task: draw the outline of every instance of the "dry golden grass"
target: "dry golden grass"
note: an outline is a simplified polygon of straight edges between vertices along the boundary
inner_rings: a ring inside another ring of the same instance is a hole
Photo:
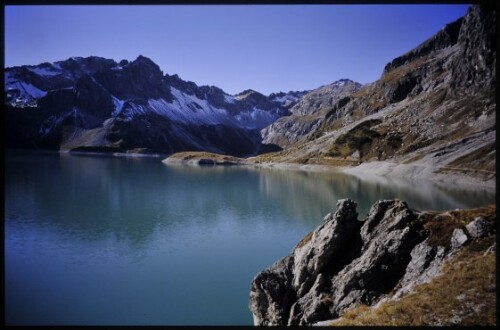
[[[387,73],[383,74],[379,81],[383,83],[393,83],[398,80],[402,78],[408,74],[418,69],[424,65],[427,60],[428,60],[429,56],[423,56],[403,65],[393,69]]]
[[[496,277],[495,254],[491,253],[484,255],[484,250],[476,251],[473,243],[445,264],[442,274],[429,283],[417,286],[414,291],[398,300],[382,303],[378,308],[373,308],[363,305],[347,312],[340,319],[333,321],[331,325],[338,326],[356,326],[365,325],[388,326],[414,326],[447,325],[459,324],[465,326],[496,326],[496,286],[495,281]],[[494,240],[487,242],[492,244]]]
[[[333,166],[332,167],[340,166],[341,167],[346,166],[350,166],[359,165],[358,161],[356,161],[339,157],[310,157],[306,159],[308,160],[304,163],[310,164],[319,165]]]
[[[299,248],[303,246],[308,243],[311,239],[313,235],[313,232],[311,231],[298,242],[294,248],[295,249]]]
[[[424,219],[424,228],[430,231],[430,234],[428,238],[428,243],[432,246],[440,246],[449,247],[450,242],[453,231],[457,228],[462,228],[476,217],[481,216],[490,221],[494,221],[496,214],[496,205],[490,205],[488,206],[471,209],[447,211],[448,212],[426,212],[422,214],[422,219]]]
[[[243,160],[244,159],[232,156],[231,156],[206,152],[188,151],[190,152],[179,152],[174,154],[168,157],[171,159],[186,160],[184,161],[195,159],[210,159],[218,161],[227,161],[242,162]]]
[[[419,153],[421,154],[416,154],[416,155],[402,162],[404,164],[409,164],[417,161],[423,158],[424,156],[425,158],[425,154],[423,153]]]

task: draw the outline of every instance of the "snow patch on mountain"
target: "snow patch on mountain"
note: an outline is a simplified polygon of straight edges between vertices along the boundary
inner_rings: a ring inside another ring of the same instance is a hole
[[[125,102],[124,100],[121,100],[117,98],[114,96],[112,96],[113,104],[114,102],[115,109],[112,113],[111,116],[115,117],[116,116],[122,112],[123,106]]]
[[[40,76],[53,76],[61,74],[61,72],[56,72],[52,71],[47,68],[33,67],[28,67],[28,70]]]
[[[278,97],[276,97],[272,100],[275,102],[283,103],[288,102],[295,102],[299,98],[291,94],[285,94],[285,95]]]
[[[225,102],[230,103],[231,103],[231,104],[236,102],[235,97],[227,94],[224,94],[224,96]]]
[[[173,87],[170,86],[171,92],[174,97],[173,105],[177,105],[177,107],[170,107],[172,112],[176,112],[177,117],[183,122],[187,123],[200,122],[208,124],[213,124],[230,123],[229,117],[226,110],[217,108],[209,104],[207,100],[200,99],[193,95],[186,94]],[[185,110],[190,109],[190,112]]]
[[[43,91],[28,83],[22,82],[12,79],[7,79],[7,73],[6,75],[5,86],[5,90],[15,89],[19,90],[19,97],[26,99],[38,99],[44,97],[48,92]]]
[[[279,116],[276,114],[274,114],[270,111],[265,111],[254,107],[251,112],[241,112],[233,117],[238,121],[239,125],[245,128],[250,129],[261,129],[273,123]]]

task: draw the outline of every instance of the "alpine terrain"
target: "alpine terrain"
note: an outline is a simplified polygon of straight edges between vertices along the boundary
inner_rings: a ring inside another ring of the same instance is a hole
[[[281,118],[261,131],[264,142],[281,146],[284,150],[252,159],[257,162],[276,162],[346,166],[357,166],[347,170],[358,173],[364,171],[379,174],[396,173],[413,176],[435,176],[441,174],[460,176],[472,176],[493,185],[495,179],[496,139],[496,13],[493,7],[471,6],[466,16],[448,24],[425,42],[387,64],[379,80],[363,86],[351,86],[341,94],[325,99],[328,92],[323,88],[308,93],[291,109],[292,115]],[[322,102],[320,107],[314,102]]]
[[[295,166],[299,167],[332,166],[357,175],[372,174],[401,176],[412,179],[429,178],[477,184],[495,190],[496,170],[496,9],[494,5],[471,5],[465,16],[448,24],[424,42],[386,64],[377,81],[363,85],[349,79],[341,79],[313,90],[272,93],[267,96],[249,89],[232,96],[215,86],[202,86],[162,72],[156,63],[144,56],[118,62],[100,57],[75,57],[57,62],[6,68],[4,72],[5,85],[5,144],[7,148],[165,155],[165,162],[181,162],[205,165]],[[412,209],[399,199],[377,201],[365,217],[358,215],[356,201],[346,198],[338,201],[336,210],[325,217],[323,223],[299,242],[289,254],[255,276],[251,284],[249,307],[256,325],[310,325],[315,324],[362,325],[496,325],[495,300],[496,206],[492,205],[474,209],[437,212]]]

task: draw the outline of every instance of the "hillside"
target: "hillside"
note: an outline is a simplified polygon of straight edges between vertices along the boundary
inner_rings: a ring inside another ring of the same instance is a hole
[[[370,172],[385,174],[394,171],[404,175],[433,175],[441,173],[472,176],[484,181],[492,182],[495,178],[496,148],[496,69],[496,13],[493,7],[471,6],[465,17],[447,25],[425,42],[387,64],[379,80],[363,86],[324,111],[321,116],[315,118],[313,128],[303,130],[294,136],[294,142],[282,151],[262,155],[252,159],[259,163],[283,162],[290,163],[353,166],[351,173]],[[296,116],[295,122],[311,123],[310,114]],[[270,128],[260,131],[266,140]],[[286,118],[282,116],[272,127]]]

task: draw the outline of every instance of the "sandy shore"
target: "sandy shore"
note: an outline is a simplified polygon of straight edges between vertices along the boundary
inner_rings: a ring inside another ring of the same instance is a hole
[[[367,181],[385,183],[395,183],[400,181],[411,182],[420,182],[424,180],[444,186],[449,185],[459,186],[467,189],[476,190],[485,190],[489,192],[496,192],[496,178],[485,180],[468,175],[449,173],[436,173],[437,167],[433,166],[427,166],[421,163],[405,164],[387,161],[373,161],[354,166],[340,166],[309,164],[286,163],[272,162],[261,163],[245,162],[240,165],[247,167],[257,167],[274,168],[284,170],[295,170],[319,172],[330,171],[340,172],[355,176]]]
[[[399,178],[411,181],[422,179],[428,180],[444,184],[451,184],[470,187],[476,189],[484,189],[490,191],[496,191],[496,178],[485,180],[468,175],[449,173],[436,173],[437,168],[433,166],[429,166],[420,163],[414,164],[404,164],[386,161],[372,161],[374,162],[364,163],[354,167],[348,167],[338,168],[343,172],[363,178],[370,176],[378,176]]]

